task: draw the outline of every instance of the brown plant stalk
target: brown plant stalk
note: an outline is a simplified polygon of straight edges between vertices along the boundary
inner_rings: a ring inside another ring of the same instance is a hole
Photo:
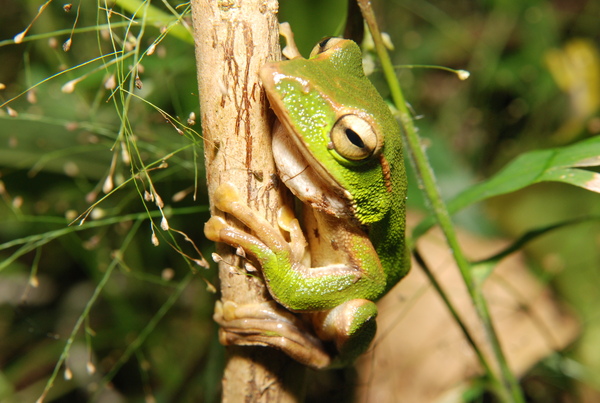
[[[259,70],[266,61],[280,59],[278,22],[276,16],[278,5],[276,0],[248,0],[226,1],[192,0],[192,8],[205,160],[209,197],[220,183],[231,182],[240,192],[249,206],[274,223],[282,198],[281,186],[277,183],[271,149],[271,126],[273,119],[259,76]],[[292,402],[301,400],[303,368],[277,350],[265,347],[230,347],[223,379],[223,402],[253,401],[258,402]],[[234,302],[239,305],[265,301],[270,297],[261,278],[247,274],[240,257],[236,256],[232,247],[217,244],[217,252],[223,260],[219,264],[221,300]],[[211,212],[218,215],[223,213],[215,209],[211,201]]]

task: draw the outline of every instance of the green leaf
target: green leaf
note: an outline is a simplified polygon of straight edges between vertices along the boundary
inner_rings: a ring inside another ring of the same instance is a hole
[[[600,193],[600,174],[579,168],[583,167],[600,166],[600,136],[596,136],[568,146],[545,150],[537,150],[523,154],[516,158],[495,175],[489,179],[473,186],[460,193],[446,204],[451,215],[470,205],[492,197],[516,191],[536,183],[550,181],[561,182],[584,188],[588,190]],[[427,231],[434,223],[433,217],[428,216],[413,230],[413,236],[415,240]]]
[[[146,2],[141,0],[116,0],[115,5],[120,7],[135,15],[136,18],[144,18],[147,24],[152,24],[157,27],[166,28],[170,34],[188,43],[193,44],[193,38],[190,29],[186,28],[182,23],[182,16],[177,14],[176,9],[170,9],[171,13],[165,12],[155,6],[150,5]],[[189,4],[184,13],[188,11]]]
[[[524,245],[540,237],[558,229],[594,220],[600,220],[600,216],[596,215],[590,215],[583,217],[578,217],[528,231],[522,235],[511,244],[502,250],[490,257],[472,263],[473,275],[476,280],[479,284],[486,280],[498,263],[507,256],[523,248]]]

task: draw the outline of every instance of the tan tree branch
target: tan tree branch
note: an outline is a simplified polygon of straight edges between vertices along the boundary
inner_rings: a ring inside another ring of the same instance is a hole
[[[229,182],[241,191],[250,207],[258,211],[273,223],[283,195],[274,177],[275,169],[271,152],[270,128],[273,119],[258,74],[261,67],[266,61],[280,59],[277,14],[278,4],[276,0],[192,0],[192,8],[206,169],[209,196],[220,183]],[[300,400],[303,369],[277,350],[264,347],[228,347],[228,358],[223,379],[223,401],[291,402]],[[217,251],[223,260],[219,265],[222,300],[243,304],[260,302],[271,299],[261,279],[247,275],[239,259],[230,247],[217,244]],[[223,214],[215,209],[211,202],[211,214]]]

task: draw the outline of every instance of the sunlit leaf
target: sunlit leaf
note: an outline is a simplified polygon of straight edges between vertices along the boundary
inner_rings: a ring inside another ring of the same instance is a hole
[[[523,154],[512,161],[494,176],[467,189],[448,202],[448,209],[451,215],[468,206],[492,197],[516,191],[536,183],[552,181],[566,183],[600,193],[600,174],[579,168],[584,167],[600,166],[600,135],[568,146],[544,150],[537,150]],[[413,235],[416,239],[430,228],[434,222],[433,217],[427,217],[413,230]]]

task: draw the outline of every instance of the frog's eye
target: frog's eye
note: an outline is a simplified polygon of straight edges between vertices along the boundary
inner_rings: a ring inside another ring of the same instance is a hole
[[[320,41],[312,50],[310,56],[311,58],[317,55],[325,52],[332,48],[341,42],[345,40],[345,39],[337,37],[327,37]]]
[[[336,151],[341,156],[352,161],[358,161],[363,160],[373,155],[378,147],[378,137],[372,126],[364,119],[356,115],[349,114],[340,117],[334,125],[330,133],[331,142],[330,147]]]

